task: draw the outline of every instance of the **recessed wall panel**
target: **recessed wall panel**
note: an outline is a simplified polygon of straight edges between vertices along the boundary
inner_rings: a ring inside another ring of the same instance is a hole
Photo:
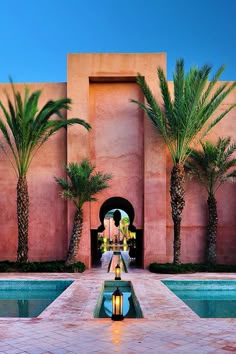
[[[96,228],[98,224],[99,209],[101,205],[106,199],[116,196],[126,198],[133,205],[135,212],[135,226],[139,228],[143,227],[143,167],[143,114],[134,104],[130,102],[131,98],[142,100],[142,96],[136,83],[128,82],[100,82],[98,83],[90,83],[89,96],[89,104],[90,120],[92,128],[89,138],[89,142],[90,158],[103,173],[112,173],[113,177],[109,189],[98,195],[99,203],[93,203],[91,207],[93,212],[91,220],[92,228]]]

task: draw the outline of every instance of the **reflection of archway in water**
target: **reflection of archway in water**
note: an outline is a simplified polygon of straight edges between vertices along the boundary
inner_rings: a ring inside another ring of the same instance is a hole
[[[98,233],[102,233],[105,229],[104,221],[106,214],[112,210],[122,210],[128,215],[129,219],[129,225],[128,230],[136,233],[136,266],[141,267],[143,266],[143,230],[135,229],[137,228],[133,225],[135,213],[132,205],[127,199],[120,197],[113,197],[106,200],[101,206],[99,214],[99,218],[101,223],[96,230],[91,230],[91,248],[92,266],[96,266],[100,258],[98,243],[97,238],[98,240]]]

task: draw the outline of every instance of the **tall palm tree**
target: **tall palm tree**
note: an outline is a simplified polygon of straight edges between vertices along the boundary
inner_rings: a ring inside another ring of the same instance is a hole
[[[140,74],[137,75],[137,82],[141,89],[147,102],[145,103],[134,100],[131,100],[144,110],[158,131],[163,137],[168,148],[173,161],[173,167],[171,173],[170,191],[172,212],[172,216],[174,227],[174,263],[177,264],[181,263],[180,256],[181,245],[180,230],[182,217],[182,213],[185,203],[184,192],[185,194],[184,183],[185,176],[184,167],[184,163],[188,155],[189,147],[200,140],[231,110],[236,106],[236,104],[231,105],[212,120],[209,119],[225,98],[235,87],[236,83],[231,84],[223,83],[216,88],[216,84],[225,67],[221,66],[214,76],[211,82],[208,81],[211,70],[211,66],[205,65],[200,68],[192,67],[185,75],[184,64],[184,60],[177,60],[175,72],[173,76],[174,94],[172,98],[165,75],[161,67],[157,69],[158,79],[163,101],[163,104],[159,104],[150,89],[144,77]]]
[[[229,138],[218,138],[216,144],[213,144],[209,141],[201,142],[202,150],[193,149],[190,154],[189,158],[186,162],[186,166],[188,173],[192,176],[196,176],[208,193],[207,206],[208,204],[208,215],[207,238],[206,260],[208,264],[216,264],[216,250],[217,230],[218,218],[216,197],[215,195],[220,186],[228,180],[236,179],[236,159],[232,156],[236,149],[236,143],[230,143],[231,139]]]
[[[0,107],[3,113],[4,119],[0,117],[0,129],[3,135],[5,144],[1,143],[0,147],[6,155],[15,171],[18,179],[17,186],[17,208],[18,230],[18,238],[17,261],[24,262],[28,262],[28,228],[29,206],[29,198],[27,180],[27,173],[31,163],[36,153],[49,138],[53,134],[58,130],[63,127],[74,124],[79,124],[83,126],[87,129],[90,129],[90,125],[83,120],[76,118],[65,120],[62,114],[62,110],[69,110],[72,101],[68,98],[63,98],[56,100],[50,100],[39,110],[38,105],[38,101],[42,92],[39,90],[30,94],[29,88],[25,88],[24,96],[22,97],[21,93],[15,90],[13,83],[11,83],[12,89],[13,99],[11,100],[7,93],[7,106],[0,100]],[[55,119],[49,119],[55,115]]]
[[[66,265],[72,264],[76,261],[76,257],[78,252],[80,240],[82,235],[83,221],[83,210],[82,208],[85,202],[98,200],[93,196],[97,193],[103,190],[109,186],[107,182],[112,178],[111,174],[103,174],[99,172],[94,173],[95,166],[90,163],[88,159],[84,159],[81,164],[75,163],[70,163],[69,166],[64,166],[65,171],[67,175],[68,179],[60,178],[55,177],[56,182],[61,186],[62,190],[61,194],[62,198],[71,200],[74,204],[76,208],[74,218],[74,222],[70,240],[70,242],[66,258]]]

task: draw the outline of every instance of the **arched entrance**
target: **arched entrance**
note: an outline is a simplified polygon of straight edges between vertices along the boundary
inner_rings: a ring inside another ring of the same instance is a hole
[[[118,226],[120,221],[122,217],[122,211],[128,215],[129,220],[129,224],[128,229],[131,233],[135,233],[136,240],[136,248],[135,267],[143,267],[143,230],[138,229],[133,225],[135,214],[134,209],[131,203],[127,199],[120,197],[113,197],[108,199],[102,204],[99,214],[100,224],[97,229],[91,230],[91,254],[92,266],[97,266],[101,255],[99,249],[100,246],[98,240],[98,234],[104,232],[105,228],[105,217],[112,211],[114,222]],[[118,210],[122,210],[119,217],[119,211],[117,216],[118,220],[116,222],[116,215],[114,215]]]

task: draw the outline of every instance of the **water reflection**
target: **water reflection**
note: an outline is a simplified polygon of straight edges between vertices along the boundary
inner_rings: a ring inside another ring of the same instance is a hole
[[[27,300],[17,300],[18,311],[19,317],[29,317],[29,301]]]
[[[129,318],[135,318],[137,317],[133,301],[132,296],[130,291],[124,291],[123,294],[123,313],[124,317]],[[112,315],[112,293],[114,292],[104,292],[103,297],[103,299],[99,315],[99,318],[104,318],[109,317],[109,319]]]

